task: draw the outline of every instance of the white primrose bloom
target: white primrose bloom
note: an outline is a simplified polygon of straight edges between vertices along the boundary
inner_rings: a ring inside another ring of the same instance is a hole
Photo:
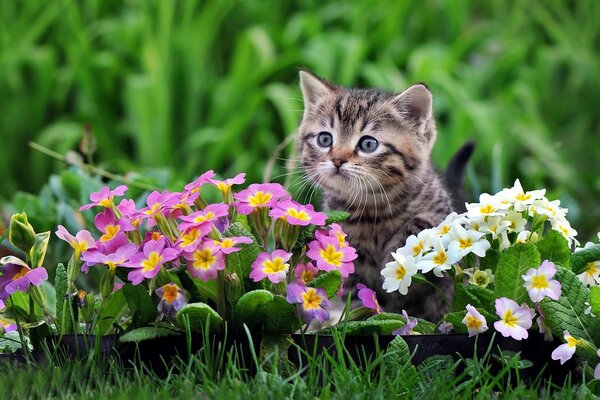
[[[413,257],[418,260],[426,253],[432,249],[433,240],[437,238],[437,234],[433,228],[421,231],[418,235],[412,235],[407,238],[405,245],[401,248],[399,248],[396,252],[405,256],[409,256]]]
[[[408,292],[408,288],[412,282],[412,277],[419,271],[415,265],[413,256],[406,256],[397,252],[391,254],[395,261],[387,263],[385,267],[381,272],[381,274],[384,278],[383,289],[390,293],[390,292],[399,291],[402,295],[406,295]]]
[[[437,226],[438,227],[433,228],[434,232],[441,238],[443,243],[447,244],[449,241],[450,231],[454,222],[457,221],[461,221],[464,219],[462,215],[459,215],[455,212],[453,212],[447,216],[444,221]]]
[[[466,230],[460,223],[456,222],[452,226],[450,233],[451,242],[448,247],[449,252],[458,254],[461,259],[469,253],[473,253],[480,257],[484,257],[486,252],[491,246],[489,242],[485,238],[485,234],[474,230]]]
[[[486,193],[482,193],[479,198],[479,203],[466,203],[467,212],[466,215],[469,219],[477,220],[485,217],[496,216],[503,216],[508,208],[509,204],[503,204],[499,198],[490,195]]]
[[[524,218],[522,212],[511,211],[507,212],[506,216],[502,219],[500,223],[508,222],[509,224],[507,227],[508,232],[522,232],[525,228],[528,220]]]
[[[580,244],[575,238],[577,231],[572,228],[567,220],[563,218],[555,220],[551,220],[552,229],[557,231],[561,233],[567,240],[570,247],[574,242],[576,246]]]
[[[500,238],[500,249],[503,250],[504,250],[511,246],[511,243],[508,237],[508,232],[505,230],[501,232],[499,236]]]
[[[556,200],[550,201],[546,198],[543,198],[532,203],[529,207],[529,213],[532,215],[542,215],[548,217],[549,221],[557,220],[561,220],[565,219],[568,209],[560,207],[560,200]]]
[[[417,267],[422,270],[423,274],[433,270],[434,274],[439,277],[443,277],[443,271],[451,269],[451,266],[462,258],[457,250],[451,249],[446,250],[443,245],[441,239],[438,238],[438,240],[434,242],[432,251],[424,256],[417,264]]]
[[[600,285],[600,261],[594,261],[586,264],[586,268],[581,274],[577,275],[578,279],[587,286],[591,286]],[[583,248],[578,248],[574,251],[577,252],[595,245],[593,242],[587,242]]]
[[[478,227],[476,230],[482,233],[487,234],[491,234],[493,239],[497,239],[498,235],[507,230],[510,225],[509,221],[504,220],[503,216],[492,216],[486,218],[480,222],[479,221]]]
[[[539,237],[537,233],[532,233],[528,230],[524,230],[520,232],[519,233],[516,239],[516,243],[524,243],[526,242],[535,243],[537,242]]]
[[[545,189],[529,191],[525,192],[522,187],[519,179],[516,179],[513,187],[509,189],[504,189],[499,195],[503,202],[511,204],[514,210],[520,212],[525,211],[536,200],[544,199]]]

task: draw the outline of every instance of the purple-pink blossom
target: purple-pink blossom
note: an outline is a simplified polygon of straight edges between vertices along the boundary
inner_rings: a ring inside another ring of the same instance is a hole
[[[158,311],[162,314],[168,317],[175,317],[177,311],[187,304],[187,300],[184,295],[182,289],[177,285],[173,283],[168,283],[155,290],[156,295],[161,299],[158,305]]]
[[[419,321],[415,318],[410,318],[405,310],[402,310],[402,316],[405,322],[405,325],[397,329],[392,332],[393,335],[412,335],[416,333],[412,330],[417,326],[418,322]]]
[[[146,278],[152,278],[158,274],[162,265],[179,257],[179,251],[173,248],[167,247],[166,239],[162,237],[158,240],[151,240],[144,244],[142,251],[131,256],[129,261],[123,264],[123,267],[135,269],[128,273],[128,279],[135,285],[139,284]]]
[[[532,315],[529,306],[521,307],[513,300],[503,297],[495,301],[496,314],[502,319],[494,323],[494,328],[505,337],[511,337],[517,340],[526,339],[528,336],[528,330],[532,325]]]
[[[378,314],[382,312],[382,310],[377,299],[375,291],[374,291],[362,283],[357,284],[358,292],[357,296],[361,301],[363,306],[370,309],[374,311],[375,314]]]
[[[242,249],[236,245],[245,244],[249,244],[253,242],[251,238],[243,236],[238,237],[225,237],[220,240],[214,240],[213,243],[220,247],[221,252],[225,254],[230,254],[238,252]]]
[[[176,242],[176,246],[182,250],[187,252],[191,251],[197,247],[212,230],[212,225],[208,222],[195,226],[193,226],[180,235]]]
[[[314,319],[323,322],[329,319],[329,313],[327,309],[331,305],[324,290],[320,288],[315,288],[303,286],[295,282],[291,282],[287,287],[287,293],[286,300],[291,304],[299,304],[300,312],[304,322],[308,324]]]
[[[222,180],[210,179],[210,183],[214,185],[220,190],[223,195],[227,195],[231,190],[231,186],[235,184],[237,185],[245,183],[245,179],[246,173],[240,173],[233,178]]]
[[[285,280],[289,269],[289,264],[287,263],[293,254],[282,250],[276,250],[270,253],[266,252],[261,252],[251,266],[252,270],[248,276],[255,282],[258,282],[267,277],[272,283],[278,283]]]
[[[531,267],[522,277],[525,281],[523,286],[526,288],[530,297],[533,302],[539,302],[546,296],[554,300],[558,300],[561,293],[561,283],[552,278],[556,275],[556,267],[554,263],[548,260],[544,260],[540,266],[536,269]]]
[[[74,236],[69,233],[64,226],[58,224],[58,228],[56,232],[57,237],[67,242],[74,250],[78,255],[85,251],[96,247],[95,241],[90,232],[86,230],[81,230]]]
[[[221,249],[210,240],[205,240],[198,247],[191,252],[186,252],[183,254],[187,261],[187,268],[190,275],[203,281],[206,281],[217,278],[218,271],[225,269],[225,260]]]
[[[566,329],[563,333],[563,336],[566,343],[560,345],[552,352],[551,357],[554,360],[559,360],[562,366],[566,361],[572,358],[576,350],[577,343],[577,339],[570,335],[570,334]]]
[[[106,208],[110,208],[115,205],[114,200],[114,196],[122,196],[128,189],[128,187],[124,185],[121,185],[112,190],[107,186],[105,186],[98,192],[93,192],[90,196],[91,203],[86,204],[80,207],[79,211],[83,211],[91,208],[95,206],[98,206]]]
[[[13,256],[8,256],[3,258],[0,261],[3,265],[1,269],[2,274],[0,277],[0,299],[5,299],[7,298],[16,291],[27,292],[30,286],[30,285],[39,286],[49,278],[46,270],[44,267],[40,267],[32,269],[23,261]]]
[[[216,203],[214,204],[210,204],[202,210],[193,213],[187,216],[179,217],[182,222],[178,226],[179,231],[186,231],[194,227],[204,230],[208,229],[208,233],[212,228],[213,224],[216,223],[219,218],[228,216],[229,205],[222,203]]]
[[[311,263],[309,262],[305,264],[299,264],[295,267],[294,271],[297,283],[304,286],[308,285],[308,284],[318,276],[319,270]]]
[[[96,215],[94,219],[95,226],[103,235],[98,239],[102,243],[112,240],[121,232],[128,232],[136,229],[129,221],[127,218],[117,218],[113,210],[109,208],[107,208]]]
[[[315,233],[315,238],[320,241],[322,237],[331,237],[337,239],[340,247],[346,247],[349,245],[346,239],[347,234],[343,232],[341,226],[335,223],[330,225],[330,230],[322,229],[318,229]]]
[[[17,327],[15,323],[6,321],[0,318],[0,335],[1,335],[8,332],[15,331],[17,330]]]
[[[355,249],[349,246],[341,247],[337,238],[323,236],[318,240],[314,240],[309,243],[308,247],[307,256],[316,262],[317,268],[325,271],[338,270],[342,275],[345,278],[355,271],[353,262],[358,256]]]
[[[484,332],[488,330],[487,322],[484,316],[474,307],[470,303],[466,307],[467,313],[461,322],[466,325],[468,332],[470,337]]]
[[[235,204],[239,213],[246,215],[250,214],[258,208],[264,208],[273,206],[279,201],[286,199],[290,199],[289,195],[282,185],[275,183],[263,183],[261,184],[252,184],[246,189],[234,194],[234,199],[237,200]]]
[[[272,210],[268,214],[275,219],[283,219],[291,225],[296,225],[305,226],[311,224],[320,226],[325,224],[327,217],[324,213],[316,212],[311,204],[303,205],[292,200],[284,200],[274,205]]]
[[[199,192],[202,186],[203,186],[208,183],[211,183],[212,180],[216,175],[213,170],[209,170],[204,173],[197,178],[192,182],[186,185],[185,187],[185,191],[190,192]]]
[[[116,239],[120,243],[114,243],[115,241],[111,244],[116,244],[119,246],[103,246],[97,249],[94,249],[83,252],[81,258],[85,263],[82,268],[83,272],[88,273],[90,265],[106,265],[109,269],[114,270],[117,266],[122,266],[129,261],[130,257],[137,253],[139,247],[134,244],[122,239]],[[125,238],[123,234],[120,238]]]

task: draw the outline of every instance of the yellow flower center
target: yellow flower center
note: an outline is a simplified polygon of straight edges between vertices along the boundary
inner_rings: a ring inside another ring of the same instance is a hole
[[[446,225],[444,225],[440,227],[439,232],[440,235],[444,235],[448,233],[450,230],[450,226]]]
[[[105,199],[103,199],[97,204],[103,207],[108,208],[112,207],[113,203],[114,196],[110,195],[109,198]]]
[[[143,268],[143,272],[147,272],[154,269],[155,268],[159,265],[163,258],[158,252],[151,252],[150,254],[141,264]]]
[[[563,235],[566,236],[570,236],[569,230],[565,227],[560,227],[560,229]]]
[[[322,300],[321,296],[318,295],[316,289],[312,288],[311,288],[306,291],[306,292],[302,294],[303,305],[304,309],[318,309]]]
[[[268,274],[271,274],[278,273],[285,270],[289,265],[284,263],[282,258],[280,257],[276,257],[272,260],[267,260],[263,262],[263,271]]]
[[[473,244],[472,239],[468,238],[467,239],[463,239],[459,240],[459,247],[464,250],[465,249],[472,247]]]
[[[156,241],[160,239],[162,236],[163,235],[159,232],[156,231],[151,233],[151,239]]]
[[[476,285],[480,286],[485,287],[489,284],[489,277],[487,273],[483,271],[476,271],[473,275],[473,281],[474,279]]]
[[[234,244],[233,240],[232,240],[228,238],[225,239],[219,243],[222,248],[230,248],[234,246]]]
[[[198,269],[207,270],[215,263],[216,259],[215,255],[212,252],[210,248],[204,248],[199,250],[195,251],[194,255],[193,268]]]
[[[13,281],[15,281],[20,278],[26,275],[29,271],[27,268],[23,267],[21,267],[21,268],[12,278]]]
[[[215,216],[214,212],[210,211],[206,213],[207,214],[197,216],[194,220],[195,223],[203,223],[203,222],[212,220],[216,217]]]
[[[307,284],[313,280],[314,278],[315,277],[313,272],[309,270],[304,270],[301,276],[302,281]]]
[[[535,275],[532,279],[531,284],[534,289],[544,289],[549,288],[549,284],[547,279],[546,276],[542,275]]]
[[[402,280],[405,276],[407,272],[403,265],[398,265],[398,267],[396,270],[396,279],[398,280]]]
[[[178,290],[179,289],[177,285],[173,284],[167,284],[163,286],[164,293],[163,291],[162,299],[166,301],[166,303],[171,304],[177,299],[179,293]]]
[[[471,315],[467,315],[466,318],[466,326],[471,329],[478,330],[482,327],[483,323],[484,322],[480,319],[476,317]]]
[[[439,251],[433,258],[433,262],[437,265],[442,265],[446,263],[447,259],[447,253],[446,255],[445,251]]]
[[[303,221],[308,221],[310,220],[310,216],[305,211],[292,208],[288,208],[287,213],[287,215],[296,219]]]
[[[200,230],[194,228],[189,231],[189,232],[182,235],[181,240],[182,246],[185,247],[189,246],[192,244],[199,238],[200,234]]]
[[[345,237],[341,232],[337,232],[337,237],[339,244],[340,247],[346,247],[347,245],[345,241]]]
[[[490,214],[494,212],[495,210],[495,209],[491,204],[487,204],[487,205],[480,207],[480,212],[483,214]]]
[[[596,262],[590,262],[586,264],[586,269],[585,273],[591,277],[598,273],[598,268],[596,264]]]
[[[217,185],[216,185],[219,190],[224,194],[228,193],[231,187],[231,184],[229,184],[222,182],[218,182]]]
[[[88,249],[88,244],[84,241],[76,241],[76,240],[71,243],[71,244],[73,248],[75,251],[75,253],[80,254]]]
[[[338,267],[342,264],[343,254],[341,251],[336,250],[333,245],[328,245],[326,249],[321,249],[320,254],[321,258],[328,264]]]
[[[118,225],[114,225],[110,224],[106,226],[106,230],[104,234],[100,237],[100,241],[102,242],[106,242],[114,238],[120,230],[120,226]]]
[[[248,201],[251,206],[254,207],[266,206],[266,205],[271,199],[273,197],[271,193],[266,193],[262,191],[258,191],[253,195],[248,197]]]
[[[421,241],[419,241],[418,244],[412,247],[412,252],[415,257],[419,255],[423,248],[423,242]]]
[[[522,201],[529,200],[531,197],[531,195],[529,194],[522,193],[514,197],[517,199],[515,200]]]
[[[109,270],[114,271],[116,269],[117,265],[116,265],[117,263],[113,261],[107,261],[106,264],[109,268]]]
[[[516,325],[517,327],[518,318],[516,318],[512,312],[513,311],[509,309],[507,310],[506,310],[502,319],[503,323],[509,327],[513,329]]]
[[[566,339],[567,343],[569,347],[576,347],[577,343],[577,339],[571,336],[568,336]]]
[[[155,214],[160,206],[160,204],[159,203],[154,203],[150,209],[145,211],[144,213],[147,215],[151,215]]]

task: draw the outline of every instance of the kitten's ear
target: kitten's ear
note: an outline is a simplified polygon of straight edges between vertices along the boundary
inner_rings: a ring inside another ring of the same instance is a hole
[[[300,85],[304,100],[305,108],[306,110],[309,105],[315,105],[318,101],[320,99],[330,94],[335,90],[336,87],[306,70],[301,70],[299,74],[300,78]]]
[[[396,96],[391,101],[392,103],[401,115],[415,124],[419,128],[424,127],[426,123],[432,116],[432,95],[428,88],[423,84],[415,84]]]

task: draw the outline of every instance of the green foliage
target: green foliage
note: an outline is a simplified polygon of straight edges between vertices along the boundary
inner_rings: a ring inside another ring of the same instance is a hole
[[[600,287],[596,286],[590,288],[590,301],[589,301],[591,308],[591,312],[596,315],[600,315]]]
[[[107,299],[100,312],[96,322],[95,334],[105,335],[112,331],[113,325],[118,319],[121,314],[125,311],[127,303],[122,290],[112,293]]]
[[[245,324],[252,330],[259,322],[258,316],[261,307],[274,300],[274,296],[269,290],[254,290],[243,295],[237,302],[234,309],[234,316],[236,324]]]
[[[571,252],[567,241],[561,233],[551,229],[546,235],[535,244],[541,255],[541,260],[550,260],[556,264],[568,269],[570,268],[571,256]]]
[[[372,319],[372,318],[365,321],[344,321],[330,328],[325,329],[323,333],[341,332],[349,336],[370,336],[374,334],[385,335],[391,335],[393,331],[402,327],[406,324],[403,319]]]
[[[60,333],[68,333],[72,328],[70,316],[68,308],[69,306],[69,302],[67,296],[68,284],[67,273],[63,264],[59,263],[56,270],[55,280],[56,298],[56,319]]]
[[[176,318],[178,323],[182,328],[186,326],[186,318],[189,322],[190,328],[192,332],[199,333],[203,332],[206,327],[212,332],[220,332],[223,328],[224,322],[222,317],[208,305],[204,303],[190,303],[183,306],[177,313]]]
[[[33,246],[30,251],[31,267],[34,268],[41,267],[44,261],[46,254],[49,240],[50,236],[50,232],[48,230],[47,232],[37,233],[35,236],[35,241]]]
[[[523,276],[529,268],[536,268],[541,264],[540,253],[532,243],[517,243],[507,249],[502,253],[495,273],[494,292],[495,298],[506,297],[514,300],[519,304],[525,301],[529,298],[523,283]]]
[[[257,243],[255,238],[240,222],[234,222],[229,227],[222,235],[226,237],[244,236],[253,239],[252,243],[248,244],[240,244],[239,246],[241,250],[238,252],[230,254],[227,258],[228,266],[231,270],[237,272],[240,277],[248,277],[251,270],[251,265],[261,251],[260,247]]]
[[[132,316],[132,320],[128,329],[133,329],[144,326],[157,317],[157,306],[145,287],[141,285],[134,285],[127,283],[122,288],[123,294],[126,300],[130,312]]]
[[[326,293],[328,298],[334,297],[339,290],[342,284],[342,277],[341,273],[337,270],[334,270],[323,273],[308,284],[311,287],[324,289]]]
[[[600,261],[600,244],[597,244],[573,253],[571,256],[571,268],[575,274],[579,274],[585,271],[588,263],[596,261]]]
[[[261,306],[259,314],[260,321],[262,321],[264,325],[264,330],[268,335],[287,334],[292,333],[299,329],[301,325],[295,313],[295,307],[287,302],[285,298],[276,294],[272,301]]]
[[[416,376],[416,368],[411,363],[411,355],[407,344],[401,336],[396,336],[389,345],[385,353],[383,361],[388,378],[392,378],[400,373],[412,377]]]
[[[494,294],[490,289],[475,285],[470,285],[466,286],[461,283],[457,283],[455,288],[455,292],[453,300],[453,309],[456,311],[465,310],[467,305],[470,304],[476,308],[483,308],[490,311],[493,310]]]
[[[123,343],[134,342],[140,342],[146,340],[154,339],[159,337],[163,337],[179,335],[182,333],[176,330],[163,327],[153,326],[147,326],[134,329],[124,334],[119,337],[119,341]]]

